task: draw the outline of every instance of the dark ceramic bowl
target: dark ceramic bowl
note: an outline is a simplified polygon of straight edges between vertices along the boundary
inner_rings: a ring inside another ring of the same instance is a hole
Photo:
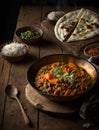
[[[89,57],[99,55],[99,51],[98,52],[97,54],[96,52],[96,48],[99,50],[99,43],[93,43],[95,44],[87,45],[84,49],[84,55],[89,58]],[[92,49],[94,49],[92,54],[92,50],[91,49],[90,53],[88,53],[90,49],[94,48]]]
[[[87,95],[89,91],[92,90],[93,86],[94,87],[97,80],[97,75],[98,75],[96,70],[94,66],[89,62],[86,60],[82,58],[67,54],[54,54],[56,55],[52,55],[46,56],[37,61],[30,66],[27,72],[27,79],[29,84],[34,88],[35,88],[36,91],[47,98],[53,101],[72,101],[72,100],[80,98],[86,95],[86,93]],[[37,86],[36,88],[34,81],[35,83],[35,78],[37,73],[40,68],[46,65],[50,64],[54,62],[62,62],[62,61],[67,63],[71,61],[76,64],[78,65],[76,66],[82,67],[87,71],[92,78],[93,78],[94,82],[92,86],[89,87],[91,88],[85,91],[80,94],[78,94],[71,96],[56,96],[48,95],[44,93],[37,89]]]
[[[24,43],[20,43],[20,44],[24,44],[26,48],[26,53],[23,54],[18,56],[10,56],[6,55],[2,52],[2,48],[6,45],[8,45],[13,42],[10,42],[12,41],[5,43],[0,46],[0,52],[3,58],[8,61],[14,63],[15,62],[19,62],[23,60],[27,57],[29,50],[29,46],[28,45]]]
[[[36,26],[25,26],[17,29],[15,35],[16,33],[16,37],[19,42],[23,42],[27,44],[34,45],[32,44],[36,44],[42,39],[43,33],[43,31],[40,27]],[[27,30],[31,31],[35,31],[39,33],[40,35],[38,37],[25,39],[20,37],[21,33],[24,32],[29,31]]]

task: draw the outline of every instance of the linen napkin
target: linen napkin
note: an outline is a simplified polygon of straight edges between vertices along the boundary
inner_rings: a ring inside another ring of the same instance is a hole
[[[85,124],[84,122],[83,127],[89,128],[90,127],[96,124],[99,124],[99,86],[98,88],[99,84],[99,79],[96,85],[97,85],[97,90],[94,90],[96,91],[92,94],[94,95],[92,95],[88,97],[89,96],[86,97],[84,102],[82,104],[80,108],[80,110],[79,114],[81,118],[85,120]],[[96,68],[98,72],[99,75],[99,56],[93,56],[94,57],[90,57],[88,60],[89,62],[93,62],[92,63]]]

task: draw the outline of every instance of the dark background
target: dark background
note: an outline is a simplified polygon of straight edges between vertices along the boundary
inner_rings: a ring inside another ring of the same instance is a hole
[[[7,41],[12,40],[14,31],[16,26],[17,19],[20,7],[23,5],[31,5],[36,6],[40,5],[38,6],[48,5],[65,6],[63,7],[72,6],[96,6],[94,7],[99,8],[98,0],[2,0],[2,2],[0,2],[0,44],[1,44]]]

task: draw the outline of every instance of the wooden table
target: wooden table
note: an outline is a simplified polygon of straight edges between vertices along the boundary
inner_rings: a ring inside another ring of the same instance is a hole
[[[65,51],[55,44],[53,43],[55,42],[50,42],[51,39],[45,34],[44,33],[43,39],[38,46],[30,46],[30,53],[29,51],[30,56],[28,59],[23,62],[12,64],[3,59],[2,58],[0,54],[0,130],[48,130],[83,130],[87,129],[82,127],[82,126],[84,122],[80,117],[64,117],[52,115],[43,112],[39,110],[32,106],[26,98],[25,92],[25,88],[28,82],[27,81],[26,77],[27,71],[30,65],[37,59],[50,54],[56,54],[68,53],[72,53],[69,49],[65,50]],[[55,9],[53,8],[55,7],[45,7],[25,6],[20,8],[20,10],[16,28],[17,28],[28,25],[36,24],[40,24],[40,23],[42,20],[45,13],[46,12],[49,10]],[[12,84],[16,86],[19,90],[19,98],[21,102],[24,107],[24,109],[32,122],[34,127],[30,127],[25,125],[24,122],[19,106],[14,100],[8,98],[5,94],[5,88],[7,84]],[[92,130],[98,130],[99,128],[99,126],[95,126]],[[15,35],[14,36],[13,40],[16,40]]]

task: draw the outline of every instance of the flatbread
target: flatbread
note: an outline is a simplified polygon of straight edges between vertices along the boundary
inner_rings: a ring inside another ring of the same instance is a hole
[[[79,18],[81,17],[83,12],[84,12],[84,9],[83,8],[78,10],[72,11],[70,12],[61,17],[57,22],[54,28],[54,32],[56,36],[56,38],[62,42],[65,40],[66,40],[66,39],[71,32],[75,27],[78,22]]]
[[[99,15],[93,11],[88,9],[86,9],[84,13],[78,23],[75,29],[74,30],[74,31],[67,41],[68,42],[72,42],[81,40],[85,40],[89,38],[91,38],[99,34]]]
[[[73,42],[77,41],[84,40],[91,38],[97,35],[99,35],[99,15],[93,11],[88,9],[85,9],[81,8],[81,9],[73,11],[70,12],[61,17],[57,22],[54,28],[54,31],[56,38],[62,42],[66,41],[69,42]]]

